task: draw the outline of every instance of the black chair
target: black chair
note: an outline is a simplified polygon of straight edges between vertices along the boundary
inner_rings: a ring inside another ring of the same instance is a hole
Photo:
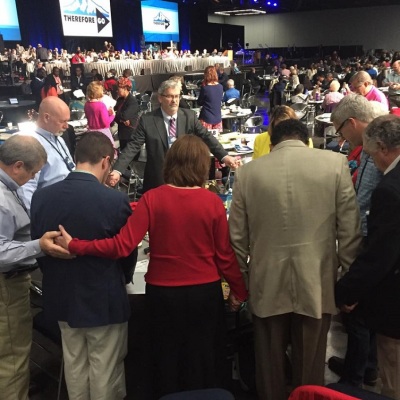
[[[59,348],[62,354],[62,349],[61,332],[57,321],[50,322],[45,319],[42,307],[42,288],[37,282],[32,281],[30,286],[31,304],[32,307],[42,309],[33,318],[33,330],[38,332]],[[44,368],[30,356],[30,361],[48,376],[58,383],[57,400],[60,399],[64,370],[64,361],[62,356],[61,357],[59,374],[56,376]],[[43,350],[50,354],[54,353],[46,347],[35,340],[31,342]]]
[[[308,111],[309,107],[307,103],[295,103],[290,106],[294,111],[295,111],[296,115],[299,120],[307,120]]]

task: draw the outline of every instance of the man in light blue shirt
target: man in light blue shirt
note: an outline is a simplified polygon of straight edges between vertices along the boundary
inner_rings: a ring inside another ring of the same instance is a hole
[[[35,131],[28,134],[37,139],[43,146],[47,154],[47,161],[42,169],[26,184],[18,190],[18,193],[29,211],[32,196],[36,189],[48,186],[64,179],[75,167],[72,157],[67,146],[61,136],[64,130],[68,129],[68,122],[70,118],[70,111],[65,102],[55,96],[51,96],[44,99],[40,105],[38,118]]]
[[[21,197],[17,194],[17,189],[29,180],[45,165],[47,158],[45,150],[35,138],[23,135],[14,135],[5,142],[0,148],[0,298],[0,308],[1,312],[0,327],[0,397],[6,399],[27,399],[29,386],[29,358],[32,336],[32,320],[29,295],[30,277],[29,272],[36,268],[36,257],[44,256],[44,252],[54,256],[53,249],[62,249],[53,244],[53,239],[58,236],[60,232],[47,232],[41,239],[31,240],[30,231],[30,219],[29,212]]]
[[[234,81],[231,79],[230,78],[227,82],[227,88],[228,88],[225,92],[223,98],[223,102],[226,102],[231,99],[239,99],[240,97],[240,93],[234,86]]]

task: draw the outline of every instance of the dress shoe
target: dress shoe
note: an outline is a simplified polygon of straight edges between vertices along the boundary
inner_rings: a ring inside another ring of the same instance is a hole
[[[328,359],[328,367],[329,369],[340,377],[342,377],[344,372],[344,359],[339,357],[334,356]],[[363,383],[366,385],[371,386],[375,386],[377,382],[378,376],[378,371],[375,369],[366,368],[364,375]],[[345,382],[341,380],[340,383],[345,383]]]

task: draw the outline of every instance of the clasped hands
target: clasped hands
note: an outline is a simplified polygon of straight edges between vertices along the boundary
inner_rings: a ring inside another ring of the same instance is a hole
[[[76,257],[68,251],[68,245],[72,238],[66,231],[62,225],[59,226],[60,231],[50,231],[45,233],[39,240],[40,247],[43,252],[48,255],[53,257],[65,259],[71,259]]]

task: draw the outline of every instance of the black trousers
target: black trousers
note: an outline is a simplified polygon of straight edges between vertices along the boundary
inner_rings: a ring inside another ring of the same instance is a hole
[[[198,285],[174,287],[163,287],[146,284],[146,308],[148,319],[152,358],[152,398],[157,399],[166,394],[187,390],[191,390],[215,387],[217,382],[217,365],[220,360],[222,350],[223,324],[224,308],[221,281]]]

